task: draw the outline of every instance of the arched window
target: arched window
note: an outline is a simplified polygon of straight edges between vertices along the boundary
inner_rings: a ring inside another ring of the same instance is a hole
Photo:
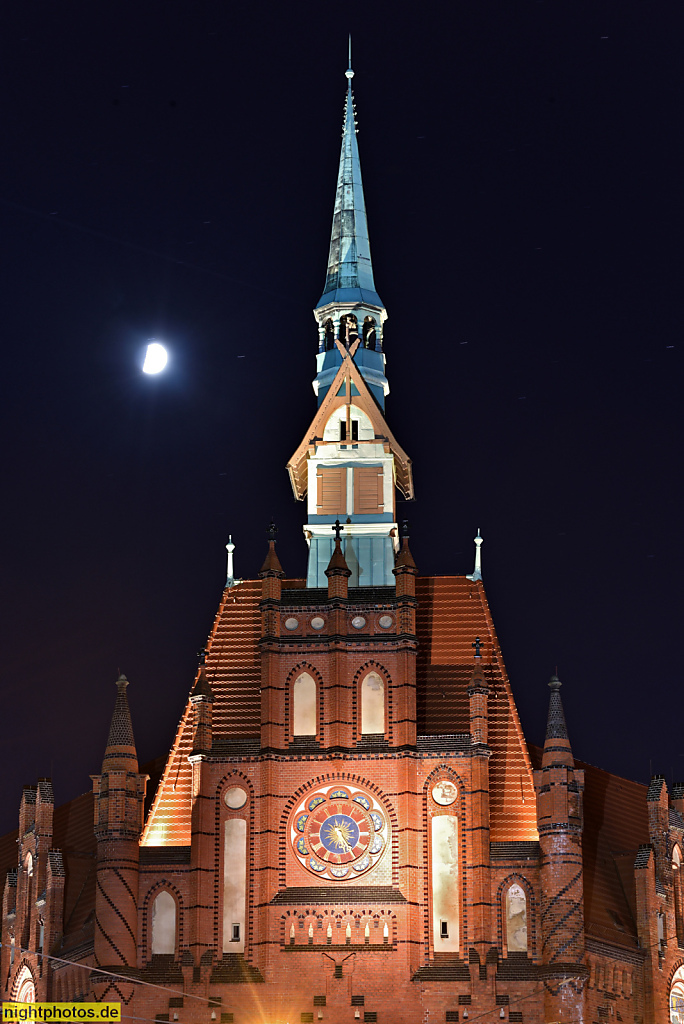
[[[674,1024],[684,1024],[684,967],[680,967],[674,974],[670,991],[670,1021]]]
[[[504,908],[506,927],[506,940],[508,952],[527,952],[527,900],[525,892],[521,885],[515,883],[508,888],[505,897],[505,904]]]
[[[315,681],[309,673],[304,672],[295,680],[293,690],[293,736],[315,736],[317,732],[317,690]]]
[[[14,987],[15,992],[14,1001],[19,1002],[36,1002],[36,993],[34,980],[29,968],[24,965],[19,972],[16,979]]]
[[[153,955],[167,955],[175,953],[176,945],[176,924],[177,910],[175,898],[168,891],[164,890],[155,897],[152,909],[152,943],[151,950]]]
[[[376,345],[376,322],[371,316],[367,316],[364,318],[363,329],[363,347],[366,349],[375,349]]]
[[[32,877],[33,873],[33,858],[31,852],[29,851],[26,856],[25,861],[25,867],[28,878]]]
[[[383,679],[375,672],[370,672],[364,679],[361,686],[361,734],[385,734],[385,689]]]

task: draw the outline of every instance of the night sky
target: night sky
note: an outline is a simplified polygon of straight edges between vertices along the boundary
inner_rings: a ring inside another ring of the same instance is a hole
[[[641,781],[652,771],[684,779],[681,706],[682,446],[682,13],[675,3],[327,3],[266,5],[193,2],[5,4],[0,16],[2,397],[2,772],[0,832],[15,828],[21,785],[52,774],[58,803],[86,790],[101,761],[119,670],[126,672],[140,760],[168,751],[224,584],[227,533],[233,534],[237,575],[253,579],[264,558],[268,520],[278,522],[278,553],[289,577],[305,574],[304,505],[294,501],[285,467],[315,413],[316,305],[325,277],[344,101],[347,34],[353,32],[359,140],[377,290],[386,304],[387,421],[414,463],[416,501],[400,508],[411,524],[411,547],[422,574],[472,573],[475,530],[482,529],[484,581],[527,739],[542,742],[548,701],[547,678],[558,667],[574,756]],[[153,379],[140,373],[143,348],[150,336],[169,344],[168,372]]]

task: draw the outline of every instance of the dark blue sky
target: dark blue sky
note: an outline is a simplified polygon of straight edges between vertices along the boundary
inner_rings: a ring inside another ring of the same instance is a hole
[[[414,462],[417,501],[408,509],[414,557],[426,575],[471,572],[475,529],[482,528],[485,584],[526,735],[534,743],[543,738],[549,674],[558,667],[575,756],[643,781],[651,770],[684,778],[677,638],[681,632],[682,255],[681,13],[676,6],[633,3],[294,4],[280,8],[195,2],[12,5],[0,14],[3,158],[0,173],[2,343],[3,613],[0,626],[4,761],[0,829],[14,827],[21,784],[52,773],[59,802],[85,790],[100,763],[119,669],[126,671],[140,755],[146,760],[168,749],[224,583],[226,534],[234,534],[237,573],[253,578],[262,562],[271,514],[279,525],[279,554],[288,575],[305,572],[304,507],[294,502],[284,466],[313,417],[316,328],[311,312],[324,283],[344,99],[347,32],[353,31],[360,146],[376,285],[387,307],[388,422]],[[147,379],[139,371],[141,348],[150,335],[167,340],[173,361],[163,378]]]

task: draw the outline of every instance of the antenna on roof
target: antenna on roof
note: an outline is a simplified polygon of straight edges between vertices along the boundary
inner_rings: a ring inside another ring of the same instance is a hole
[[[474,572],[466,577],[468,579],[472,581],[478,581],[482,580],[481,563],[481,546],[483,542],[479,528],[478,528],[476,537],[473,539],[476,547],[475,554],[475,561]]]
[[[349,44],[348,51],[349,55],[348,60],[348,69],[346,73],[346,78],[351,79],[354,75],[352,68],[352,49],[351,32],[349,35]]]
[[[226,545],[227,555],[227,577],[225,587],[230,588],[242,582],[242,580],[234,577],[233,557],[233,553],[235,549],[235,545],[232,541],[232,535],[229,535],[229,540]]]

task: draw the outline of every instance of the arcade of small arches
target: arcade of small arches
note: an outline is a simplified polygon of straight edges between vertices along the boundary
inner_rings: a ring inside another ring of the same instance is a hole
[[[283,944],[296,945],[349,945],[360,944],[365,945],[394,944],[396,940],[397,923],[394,914],[361,912],[353,913],[349,912],[343,913],[323,913],[309,912],[284,914],[281,920],[282,928],[281,937]]]
[[[319,325],[319,351],[329,351],[334,349],[336,338],[347,349],[359,339],[363,348],[382,352],[382,335],[375,318],[369,315],[364,317],[360,327],[358,317],[353,313],[347,313],[336,319],[328,318]]]

